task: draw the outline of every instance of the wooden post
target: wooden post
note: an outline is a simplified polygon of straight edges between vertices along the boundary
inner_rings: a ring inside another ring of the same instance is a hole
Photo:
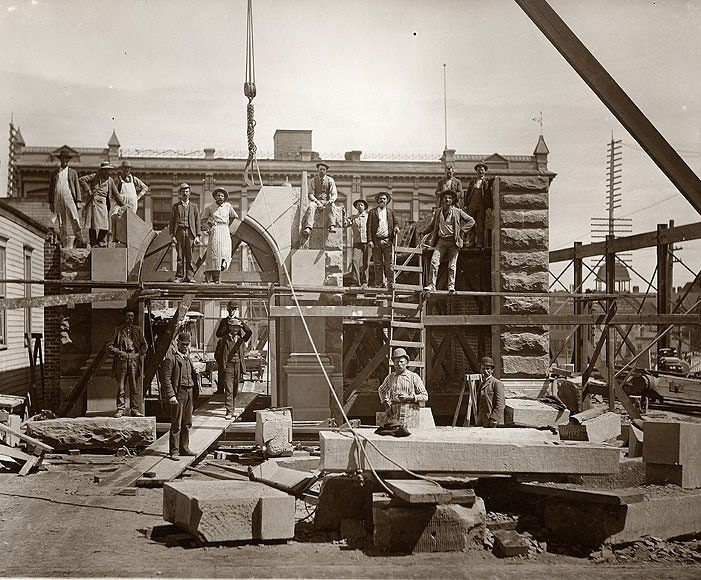
[[[574,368],[576,372],[583,372],[586,362],[585,358],[586,354],[584,348],[584,337],[585,329],[580,325],[576,330],[574,334]],[[573,262],[574,278],[574,293],[583,293],[583,259],[578,256],[577,250],[582,246],[582,242],[574,242],[574,258]],[[575,315],[583,314],[583,302],[575,298],[573,301],[573,311]]]
[[[606,341],[607,353],[606,359],[607,371],[607,379],[609,394],[609,410],[613,411],[615,407],[615,331],[614,325],[609,322],[605,326],[605,331],[607,335]],[[606,278],[606,290],[607,294],[612,294],[616,291],[615,280],[615,266],[616,254],[608,251],[608,246],[605,260]],[[612,303],[615,303],[615,299],[608,298],[606,302],[607,309],[611,307]],[[606,238],[607,242],[615,237],[609,234]]]
[[[671,261],[669,253],[669,244],[661,242],[663,236],[668,228],[667,224],[657,224],[657,231],[658,240],[657,251],[657,314],[666,314],[670,313],[671,294],[672,288],[671,265]],[[670,334],[666,333],[657,344],[658,349],[670,346]],[[657,332],[661,333],[667,328],[663,325],[657,325]]]
[[[498,292],[502,290],[501,285],[501,271],[500,260],[501,246],[500,242],[501,228],[500,203],[500,180],[498,177],[494,179],[492,192],[493,200],[492,219],[491,244],[491,263],[492,267],[491,290]],[[493,359],[499,376],[503,374],[501,355],[501,325],[494,325],[491,329],[491,356]],[[501,310],[502,298],[494,295],[491,299],[491,310],[490,314],[501,314]]]

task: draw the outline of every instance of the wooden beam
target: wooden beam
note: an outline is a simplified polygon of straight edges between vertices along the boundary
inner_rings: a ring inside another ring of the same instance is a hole
[[[85,390],[97,371],[101,366],[107,354],[107,349],[110,341],[106,341],[98,352],[90,365],[69,393],[63,405],[58,412],[58,416],[66,416],[78,400],[83,394]]]
[[[71,306],[77,304],[98,302],[116,300],[127,300],[129,297],[129,291],[124,289],[101,293],[65,294],[41,296],[29,298],[10,298],[0,299],[0,310],[4,310],[30,308],[53,307],[66,305]]]
[[[54,448],[40,441],[21,432],[15,430],[0,422],[0,430],[19,438],[24,441],[37,448],[41,449],[43,451],[52,452]]]
[[[353,380],[351,386],[352,391],[360,388],[363,383],[388,356],[390,347],[388,341],[377,351],[375,355],[362,370]]]
[[[639,410],[638,410],[615,378],[615,372],[612,385],[609,385],[609,391],[614,393],[621,403],[631,419],[640,419],[641,417]],[[602,376],[607,376],[608,372],[607,366],[603,364],[599,359],[595,364]],[[609,401],[609,406],[611,409],[613,401]]]
[[[457,326],[527,325],[599,325],[604,323],[605,316],[597,314],[569,315],[514,315],[426,315],[424,321],[424,325],[432,327]],[[672,325],[701,325],[701,314],[668,314],[664,315],[648,314],[617,314],[611,319],[611,324],[620,324],[624,325],[635,324],[649,325],[653,324]]]
[[[452,331],[456,339],[460,345],[462,350],[465,355],[475,371],[479,371],[480,367],[478,357],[473,351],[469,344],[465,341],[456,328],[453,328]]]
[[[377,318],[383,316],[389,316],[391,312],[390,308],[374,306],[342,306],[301,306],[301,311],[305,318],[312,317],[316,317],[373,318]],[[270,311],[271,318],[294,317],[298,318],[300,314],[296,306],[271,306]]]
[[[432,370],[442,364],[445,357],[451,344],[452,340],[452,332],[448,331],[445,335],[431,363]]]
[[[587,392],[587,383],[600,354],[602,348],[607,339],[607,334],[608,326],[605,326],[596,344],[592,357],[583,373],[582,377],[583,397]],[[617,305],[614,301],[609,307],[604,324],[608,324],[615,314],[617,309]]]
[[[347,349],[343,353],[343,371],[345,375],[349,371],[350,365],[357,350],[364,340],[367,331],[366,327],[361,325],[352,341],[348,345]],[[344,348],[346,343],[344,341]]]

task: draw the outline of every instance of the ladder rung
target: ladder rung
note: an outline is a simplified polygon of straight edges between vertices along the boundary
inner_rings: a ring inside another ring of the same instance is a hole
[[[419,310],[421,305],[416,303],[402,302],[392,301],[391,305],[393,309],[412,310]]]
[[[392,347],[396,346],[396,347],[419,348],[423,348],[423,342],[418,341],[398,340],[390,340],[390,346]]]
[[[401,284],[394,283],[394,287],[395,291],[423,291],[423,286],[419,285]]]
[[[394,271],[420,272],[419,273],[423,272],[423,267],[421,266],[417,266],[398,264],[396,264],[392,267]]]
[[[391,326],[396,327],[406,328],[419,329],[423,329],[425,325],[421,322],[410,322],[399,320],[391,320]]]
[[[408,247],[401,246],[397,246],[395,249],[396,254],[397,253],[405,253],[422,254],[423,252],[422,248]]]

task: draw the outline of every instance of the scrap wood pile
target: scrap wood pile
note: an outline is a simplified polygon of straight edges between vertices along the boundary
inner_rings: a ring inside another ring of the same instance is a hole
[[[23,397],[0,395],[0,467],[5,470],[18,471],[20,476],[24,476],[41,466],[45,453],[54,451],[52,447],[22,432],[23,418],[26,413],[26,403]]]

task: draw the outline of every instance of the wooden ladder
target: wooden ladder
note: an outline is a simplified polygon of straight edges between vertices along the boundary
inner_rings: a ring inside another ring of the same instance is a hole
[[[393,278],[389,343],[390,348],[389,359],[390,368],[392,364],[392,352],[394,348],[401,347],[406,348],[410,358],[408,366],[420,375],[424,382],[426,368],[425,349],[426,333],[423,321],[423,288],[424,284],[423,253],[421,248],[402,246],[395,246],[393,254]],[[412,282],[418,278],[418,283],[400,283],[399,279],[412,275]]]

